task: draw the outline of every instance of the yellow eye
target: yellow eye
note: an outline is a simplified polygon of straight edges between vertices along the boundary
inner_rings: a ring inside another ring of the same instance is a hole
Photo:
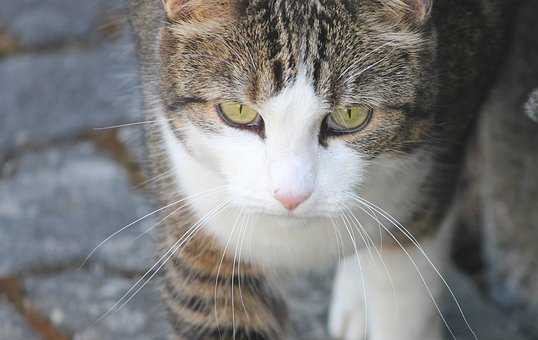
[[[335,110],[328,118],[328,127],[333,130],[337,132],[345,133],[354,132],[359,130],[365,126],[369,121],[371,117],[373,111],[370,107],[363,105],[348,107],[340,107]]]
[[[256,122],[258,118],[258,112],[248,106],[239,103],[233,102],[226,102],[218,105],[218,110],[219,112],[226,122],[232,125],[237,125],[241,126],[250,125]]]

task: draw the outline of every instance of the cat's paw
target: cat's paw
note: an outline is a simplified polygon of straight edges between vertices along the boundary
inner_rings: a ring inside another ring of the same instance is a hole
[[[350,306],[345,306],[345,304],[333,302],[333,306],[331,308],[328,327],[330,336],[335,339],[344,340],[365,340],[367,337],[366,330],[367,332],[366,325],[365,312],[362,305]]]
[[[330,310],[328,328],[330,336],[335,339],[348,340],[362,340],[366,339],[366,310],[361,282],[362,282],[361,274],[357,271],[357,266],[354,259],[349,259],[342,262],[339,266],[336,278],[334,284],[332,301]]]

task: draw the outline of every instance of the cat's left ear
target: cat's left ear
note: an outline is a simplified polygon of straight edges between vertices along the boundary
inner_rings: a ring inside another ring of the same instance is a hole
[[[420,26],[425,24],[430,18],[434,0],[381,0],[380,2],[385,6],[400,20],[407,23]]]

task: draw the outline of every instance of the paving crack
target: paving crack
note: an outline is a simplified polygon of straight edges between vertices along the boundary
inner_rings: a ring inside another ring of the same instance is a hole
[[[96,48],[107,42],[114,42],[120,38],[123,30],[128,24],[126,17],[125,10],[116,9],[106,11],[100,14],[93,30],[94,31],[90,36],[53,41],[43,45],[24,45],[18,41],[16,35],[9,33],[9,29],[3,25],[0,25],[0,59],[7,57],[29,54],[42,54],[63,52],[73,50],[91,50]]]
[[[10,171],[5,170],[7,164],[16,164],[17,159],[20,159],[24,154],[34,152],[41,152],[48,149],[56,147],[65,147],[84,142],[92,142],[97,148],[97,149],[107,155],[119,164],[126,170],[131,184],[136,188],[145,186],[146,178],[143,169],[135,160],[124,144],[120,141],[117,130],[97,131],[92,130],[79,133],[76,137],[55,139],[51,140],[46,143],[38,144],[34,144],[30,143],[22,145],[0,156],[0,179],[10,178],[16,171]]]
[[[92,131],[86,134],[87,138],[94,142],[99,150],[107,154],[124,168],[127,172],[131,184],[135,187],[142,187],[146,180],[144,172],[141,166],[135,160],[125,145],[120,141],[117,128],[105,131]]]
[[[72,337],[54,326],[49,319],[39,313],[32,307],[31,302],[26,300],[24,294],[21,284],[17,278],[12,277],[10,278],[0,278],[0,293],[6,296],[8,300],[20,314],[31,328],[45,340],[70,340]]]
[[[8,56],[18,50],[18,45],[14,39],[9,35],[3,27],[0,27],[0,58],[7,56]]]

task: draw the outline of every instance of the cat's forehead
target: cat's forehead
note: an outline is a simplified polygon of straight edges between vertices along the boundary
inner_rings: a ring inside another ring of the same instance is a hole
[[[257,33],[265,48],[259,50],[266,59],[272,61],[271,69],[265,70],[273,73],[273,86],[274,93],[278,93],[285,88],[291,85],[296,79],[300,71],[308,73],[317,86],[321,76],[321,63],[332,57],[331,44],[330,39],[338,39],[336,31],[341,31],[344,26],[345,8],[336,5],[341,2],[334,1],[329,4],[322,4],[319,0],[291,1],[281,0],[283,1],[256,1],[248,6],[246,11],[248,18],[246,26]]]
[[[283,20],[289,19],[295,21],[302,19],[306,22],[325,13],[329,13],[333,16],[336,14],[356,14],[359,9],[359,1],[355,0],[292,0],[245,0],[239,8],[247,15],[258,15],[261,13],[270,15],[274,18],[278,17]]]
[[[232,17],[221,20],[206,20],[199,23],[182,22],[172,25],[163,36],[162,53],[166,68],[165,76],[166,84],[171,86],[183,96],[201,97],[210,100],[230,100],[256,104],[267,102],[295,84],[302,71],[318,96],[331,105],[337,103],[364,102],[366,97],[373,106],[387,96],[382,90],[387,90],[408,96],[412,96],[414,76],[411,71],[419,68],[417,56],[422,45],[421,36],[415,32],[395,29],[394,24],[380,20],[379,5],[375,8],[373,0],[356,1],[340,0],[248,0]]]
[[[316,92],[323,97],[339,92],[338,86],[342,86],[346,70],[351,73],[358,67],[362,67],[359,56],[384,44],[380,33],[388,27],[374,27],[375,20],[371,20],[372,13],[365,5],[359,6],[357,1],[342,0],[338,1],[305,0],[301,1],[285,0],[276,1],[251,1],[245,10],[246,18],[240,26],[243,30],[242,36],[257,44],[255,54],[258,60],[257,73],[265,73],[262,77],[266,82],[259,91],[254,92],[259,98],[253,98],[256,102],[267,100],[267,95],[277,95],[294,84],[300,72],[304,72],[311,81]]]

